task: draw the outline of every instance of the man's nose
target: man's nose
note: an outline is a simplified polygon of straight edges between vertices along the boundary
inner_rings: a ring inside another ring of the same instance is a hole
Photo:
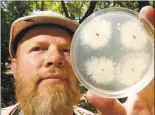
[[[64,66],[64,56],[62,52],[58,50],[60,49],[56,48],[58,47],[54,45],[51,45],[48,50],[46,54],[45,53],[45,57],[44,66],[47,67],[54,66],[55,67],[59,67],[59,68]]]

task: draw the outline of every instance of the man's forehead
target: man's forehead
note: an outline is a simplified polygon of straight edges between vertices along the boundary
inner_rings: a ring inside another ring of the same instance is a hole
[[[53,35],[57,36],[58,35],[59,36],[64,33],[65,34],[69,35],[70,37],[70,34],[64,29],[59,27],[51,26],[38,26],[38,27],[27,30],[29,31],[25,34],[29,33],[33,33],[37,32],[35,33],[40,34],[44,32],[45,33],[49,34],[49,32]],[[39,32],[41,33],[38,33]],[[62,33],[59,33],[60,32]]]
[[[37,27],[39,28],[34,28],[30,30],[26,33],[21,41],[22,42],[26,40],[32,39],[33,37],[33,41],[39,42],[43,42],[47,40],[53,41],[56,39],[50,39],[53,38],[59,38],[59,40],[61,39],[62,41],[66,41],[71,42],[71,37],[68,32],[67,33],[64,29],[55,27]]]

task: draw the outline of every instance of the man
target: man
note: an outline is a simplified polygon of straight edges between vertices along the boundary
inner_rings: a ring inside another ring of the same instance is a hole
[[[11,69],[15,78],[16,94],[17,101],[18,103],[12,110],[9,114],[12,115],[74,115],[72,114],[79,115],[92,115],[94,114],[85,110],[74,107],[78,102],[80,98],[79,83],[74,74],[71,67],[69,54],[71,41],[73,35],[75,31],[78,26],[78,24],[71,20],[60,15],[53,13],[48,12],[44,13],[40,12],[41,13],[30,16],[25,17],[18,19],[13,23],[11,27],[10,38],[10,43],[9,48],[12,59],[11,65]],[[140,92],[134,97],[129,98],[129,103],[125,105],[127,109],[114,99],[107,99],[102,96],[96,95],[89,91],[88,91],[86,95],[88,100],[99,110],[99,115],[153,115],[154,99],[153,100],[154,84],[153,80],[144,90]],[[154,10],[152,7],[146,7],[140,11],[140,17],[147,19],[153,24]],[[148,95],[144,96],[146,92]]]

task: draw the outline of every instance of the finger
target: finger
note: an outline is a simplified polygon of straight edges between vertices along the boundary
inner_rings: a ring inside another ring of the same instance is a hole
[[[141,98],[148,104],[142,104],[147,106],[147,109],[148,107],[151,112],[153,107],[154,109],[154,78],[144,89],[137,94],[139,97],[140,98]]]
[[[103,113],[100,115],[126,115],[126,112],[124,107],[115,99],[110,98],[106,98],[102,96],[96,94],[89,90],[86,94],[87,99],[101,112],[99,113]]]
[[[143,109],[141,110],[133,110],[131,114],[129,115],[151,115],[151,114],[147,109]],[[152,115],[153,115],[153,114],[152,113]]]
[[[145,6],[147,7],[143,7],[140,12],[139,17],[144,19],[150,21],[153,26],[154,26],[154,15],[155,11],[153,7],[149,6]]]
[[[126,108],[126,110],[128,114],[126,115],[151,115],[151,109],[153,108],[150,109],[147,102],[150,101],[148,100],[146,101],[144,98],[135,94],[131,95],[127,98],[129,99],[124,103],[124,105]],[[147,92],[145,95],[148,94]]]

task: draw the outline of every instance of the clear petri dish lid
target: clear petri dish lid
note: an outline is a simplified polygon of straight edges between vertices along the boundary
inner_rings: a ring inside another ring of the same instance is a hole
[[[84,20],[82,24],[78,28],[73,37],[71,45],[71,59],[73,70],[79,81],[87,88],[94,91],[96,93],[107,97],[114,98],[119,98],[126,97],[141,90],[146,86],[147,86],[154,76],[154,44],[152,26],[149,22],[139,19],[138,14],[131,10],[124,8],[107,8],[102,10],[101,10],[94,13]]]

